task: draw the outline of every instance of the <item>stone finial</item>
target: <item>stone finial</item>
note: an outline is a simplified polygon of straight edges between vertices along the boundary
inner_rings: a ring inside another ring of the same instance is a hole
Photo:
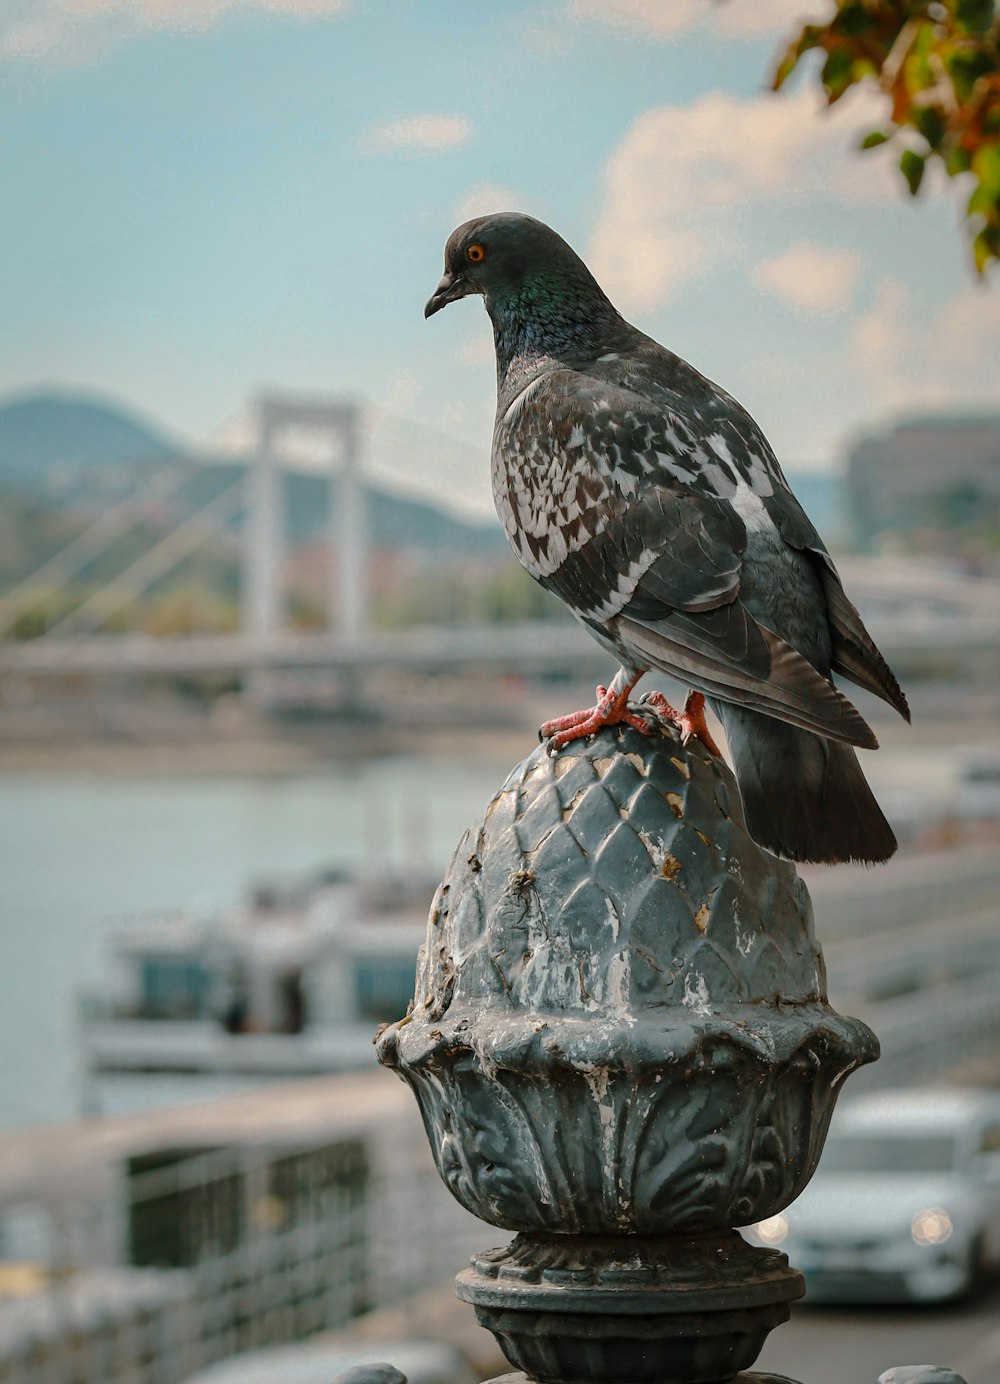
[[[667,739],[614,728],[551,759],[540,748],[514,771],[461,842],[432,906],[411,1015],[382,1033],[378,1056],[411,1083],[423,1111],[443,1178],[457,1198],[478,1217],[513,1230],[664,1233],[747,1224],[773,1215],[798,1194],[814,1169],[842,1076],[878,1053],[871,1030],[830,1010],[807,892],[791,866],[760,850],[743,828],[738,795],[726,765]]]
[[[441,1175],[459,1201],[483,1220],[521,1233],[509,1247],[477,1256],[458,1284],[515,1365],[541,1380],[722,1380],[751,1365],[769,1328],[785,1317],[803,1282],[781,1253],[749,1246],[733,1229],[774,1215],[800,1192],[815,1168],[841,1082],[848,1072],[877,1056],[877,1042],[866,1026],[831,1010],[807,892],[792,867],[761,850],[745,831],[737,789],[726,766],[698,746],[615,726],[550,758],[540,747],[512,773],[458,847],[432,906],[410,1014],[381,1033],[377,1052],[415,1091]]]

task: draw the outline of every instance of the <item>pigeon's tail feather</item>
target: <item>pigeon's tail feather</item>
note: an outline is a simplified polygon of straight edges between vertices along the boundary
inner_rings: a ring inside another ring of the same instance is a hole
[[[759,844],[784,857],[801,862],[836,863],[850,861],[876,863],[889,859],[898,844],[866,781],[853,748],[739,706],[713,701],[713,707],[724,725],[742,799],[748,831]]]

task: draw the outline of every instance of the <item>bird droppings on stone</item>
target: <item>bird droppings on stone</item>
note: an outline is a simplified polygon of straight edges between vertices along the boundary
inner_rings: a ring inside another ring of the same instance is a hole
[[[736,942],[737,948],[741,955],[745,957],[749,956],[756,940],[756,936],[749,928],[746,933],[741,933],[739,929],[739,920],[736,918]]]
[[[671,792],[665,795],[668,803],[675,816],[679,819],[683,818],[684,814],[684,803],[683,798],[680,794]]]
[[[708,986],[703,975],[694,976],[689,973],[685,978],[683,998],[682,1002],[686,1007],[695,1012],[707,1015],[710,1011]]]
[[[715,896],[711,894],[702,903],[695,912],[694,917],[695,926],[703,934],[707,933],[711,909],[712,898]]]

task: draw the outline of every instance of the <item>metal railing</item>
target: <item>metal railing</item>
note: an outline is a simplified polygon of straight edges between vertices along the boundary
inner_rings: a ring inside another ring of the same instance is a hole
[[[1000,968],[995,967],[974,980],[939,986],[883,1002],[861,1015],[878,1033],[882,1047],[881,1061],[852,1076],[850,1089],[853,1094],[865,1089],[928,1083],[943,1079],[968,1062],[1000,1053]]]
[[[450,1273],[483,1239],[484,1227],[451,1201],[422,1146],[416,1110],[375,1138],[286,1149],[229,1147],[203,1152],[126,1160],[103,1199],[54,1190],[53,1197],[0,1206],[0,1384],[174,1384],[225,1356],[341,1326],[368,1308],[385,1306]]]

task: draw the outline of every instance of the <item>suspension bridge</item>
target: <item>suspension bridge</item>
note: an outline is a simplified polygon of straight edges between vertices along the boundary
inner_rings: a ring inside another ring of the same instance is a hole
[[[369,581],[371,549],[362,458],[363,410],[357,399],[266,393],[253,401],[254,439],[245,473],[155,541],[147,550],[34,639],[11,638],[19,619],[38,601],[40,592],[62,589],[138,524],[149,496],[131,494],[101,515],[60,551],[0,598],[0,679],[232,674],[247,691],[266,701],[269,677],[277,672],[322,669],[349,678],[367,669],[390,668],[437,671],[477,665],[531,673],[605,671],[606,660],[584,631],[572,623],[542,621],[483,625],[423,625],[389,633],[371,626]],[[839,563],[846,587],[890,661],[901,669],[955,667],[984,678],[1000,675],[1000,585],[909,560],[850,558]],[[331,481],[336,477],[336,504],[331,504],[327,532],[328,564],[327,625],[308,632],[289,628],[280,577],[284,553],[281,477],[287,436],[305,432],[332,450]],[[106,625],[187,559],[232,529],[241,520],[240,621],[236,631],[166,636],[105,632]],[[182,481],[169,475],[158,485],[157,500],[165,500]]]

